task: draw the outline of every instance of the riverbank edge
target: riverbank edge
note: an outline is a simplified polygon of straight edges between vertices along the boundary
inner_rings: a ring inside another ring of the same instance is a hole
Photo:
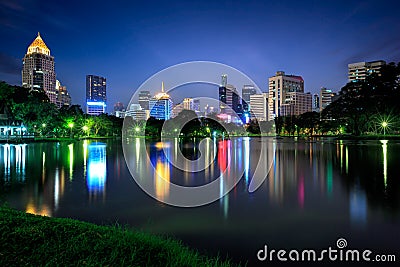
[[[106,140],[110,139],[121,140],[121,136],[91,136],[89,137],[69,138],[40,138],[42,137],[36,138],[20,138],[4,139],[0,139],[0,143],[18,144],[31,143],[41,143],[66,142],[71,142],[83,140],[102,140],[100,139]]]
[[[182,266],[235,266],[228,260],[224,260],[204,256],[182,244],[181,241],[118,226],[103,226],[66,218],[54,218],[30,214],[5,207],[0,207],[0,266],[7,266],[19,265],[44,266],[72,265],[77,266]]]

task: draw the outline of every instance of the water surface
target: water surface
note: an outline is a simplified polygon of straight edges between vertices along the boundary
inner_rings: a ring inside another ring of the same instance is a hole
[[[227,170],[220,186],[237,174],[243,174],[241,180],[231,192],[216,202],[197,208],[179,208],[160,203],[143,192],[132,178],[125,161],[121,142],[117,140],[100,141],[90,140],[71,143],[34,143],[22,145],[0,145],[0,200],[8,203],[11,207],[32,213],[56,217],[68,217],[100,224],[117,224],[127,225],[153,232],[177,237],[185,243],[206,253],[228,255],[237,261],[248,262],[252,265],[257,263],[256,254],[265,244],[273,248],[324,248],[335,245],[336,240],[341,237],[347,239],[348,246],[373,249],[377,253],[397,254],[400,237],[400,143],[393,141],[375,141],[349,142],[326,139],[270,139],[268,147],[276,150],[272,167],[266,180],[256,192],[250,194],[247,189],[260,155],[260,138],[234,138],[211,145],[208,149],[210,157],[214,148],[217,154],[216,159],[207,170],[194,174],[181,171],[168,163],[166,154],[162,150],[171,153],[178,147],[186,157],[192,159],[200,158],[197,143],[174,140],[164,143],[132,139],[132,152],[141,151],[148,155],[148,164],[138,164],[143,158],[139,156],[128,159],[129,165],[144,176],[153,175],[153,166],[157,174],[151,182],[153,193],[164,199],[172,198],[168,180],[179,185],[196,186],[206,184],[218,178],[223,170]],[[270,166],[264,166],[266,173]]]

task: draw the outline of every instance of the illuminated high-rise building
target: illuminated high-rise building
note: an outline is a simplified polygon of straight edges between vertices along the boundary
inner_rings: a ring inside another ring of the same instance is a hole
[[[62,85],[61,84],[57,79],[56,81],[56,104],[58,108],[60,108],[66,106],[68,107],[71,106],[71,97],[68,92],[67,89],[67,87]]]
[[[299,92],[304,93],[304,81],[301,76],[291,75],[287,75],[282,71],[278,71],[275,76],[269,77],[269,96],[268,94],[269,119],[267,120],[272,120],[276,117],[283,116],[280,109],[282,105],[286,103],[287,98],[291,98],[293,96],[287,96],[288,93]]]
[[[138,101],[140,105],[143,110],[149,110],[149,102],[151,98],[151,96],[150,91],[140,91],[139,94],[139,99]]]
[[[183,103],[183,109],[190,110],[194,110],[193,103],[193,98],[184,98]]]
[[[331,89],[328,89],[324,87],[322,87],[320,91],[319,104],[320,109],[321,111],[324,109],[333,102],[333,100],[336,95]]]
[[[49,98],[50,102],[57,104],[56,78],[54,58],[50,53],[50,50],[45,43],[41,37],[39,32],[38,35],[34,41],[29,46],[25,55],[23,59],[22,80],[22,86],[26,88],[30,88],[32,90],[40,91],[42,90],[46,93]]]
[[[251,109],[249,107],[250,101],[250,96],[253,95],[257,94],[256,87],[255,89],[254,85],[244,85],[242,89],[242,103],[243,111],[247,112]]]
[[[99,115],[106,112],[106,78],[100,76],[92,75],[87,75],[86,78],[86,113],[90,115]]]
[[[240,98],[237,90],[233,85],[227,84],[227,76],[225,73],[222,77],[221,81],[221,85],[219,89],[220,113],[222,113],[230,115],[234,115],[233,111],[237,114],[241,113],[242,111],[242,106],[240,102]]]
[[[348,64],[348,81],[350,82],[354,82],[362,80],[365,80],[366,77],[374,73],[376,73],[379,77],[381,69],[385,64],[386,66],[386,62],[382,60],[377,60],[379,61],[365,62],[361,62]]]
[[[164,90],[164,83],[162,83],[162,87],[161,92],[152,97],[149,102],[150,116],[160,120],[167,120],[171,118],[172,116],[172,111],[173,103],[170,97]]]
[[[249,96],[250,100],[248,104],[250,105],[250,110],[255,117],[260,121],[264,121],[268,120],[268,93],[263,93],[259,94],[253,94]]]
[[[280,110],[280,116],[285,116],[300,115],[307,112],[311,112],[312,110],[312,97],[311,93],[295,92],[288,92],[286,95],[285,103],[281,105]]]

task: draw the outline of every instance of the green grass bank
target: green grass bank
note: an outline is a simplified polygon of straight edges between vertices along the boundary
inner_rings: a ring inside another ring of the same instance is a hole
[[[0,207],[0,266],[233,266],[231,262],[204,256],[185,246],[179,241],[117,226],[102,226],[70,219],[46,217],[28,214],[5,207]]]

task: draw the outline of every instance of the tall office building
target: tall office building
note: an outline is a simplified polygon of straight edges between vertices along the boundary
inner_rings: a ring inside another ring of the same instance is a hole
[[[100,76],[92,75],[87,75],[86,78],[86,113],[90,115],[99,115],[106,112],[106,78]]]
[[[146,120],[149,118],[150,114],[149,115],[149,110],[143,110],[140,104],[131,104],[129,108],[126,110],[125,115],[126,116],[130,116],[134,119],[132,120]]]
[[[221,87],[226,87],[227,83],[227,74],[223,74],[221,77]]]
[[[193,110],[196,112],[200,112],[200,99],[193,99]]]
[[[173,103],[170,97],[164,90],[164,83],[162,83],[162,87],[161,92],[152,97],[149,102],[150,116],[160,120],[167,120],[171,118],[172,116],[172,111]]]
[[[181,104],[174,105],[172,111],[172,118],[174,118],[178,116],[185,108],[184,109],[184,105],[183,103],[179,103]]]
[[[190,110],[194,110],[193,102],[193,98],[184,98],[183,103],[183,109]]]
[[[227,84],[227,75],[223,74],[222,77],[221,81],[221,85],[219,89],[220,113],[223,113],[229,115],[234,115],[233,112],[240,115],[242,111],[242,106],[240,102],[240,98],[237,90],[233,85]]]
[[[244,112],[248,112],[250,110],[249,106],[250,102],[250,96],[256,94],[257,92],[255,87],[253,86],[255,85],[244,85],[242,89],[242,107]]]
[[[312,108],[313,112],[320,112],[320,98],[318,94],[314,94],[313,97],[313,101],[312,99],[313,103]]]
[[[320,109],[321,111],[333,102],[333,100],[336,95],[336,93],[332,92],[332,90],[322,87],[320,91],[319,104]]]
[[[348,64],[348,80],[349,82],[353,82],[363,80],[369,75],[373,73],[375,73],[379,75],[382,67],[387,64],[386,63],[386,62],[382,60],[378,60],[378,61],[365,62],[361,62]]]
[[[281,105],[281,116],[301,115],[301,114],[312,111],[312,96],[310,93],[296,92],[290,92],[286,93],[286,98],[285,103]]]
[[[140,105],[143,110],[149,110],[149,102],[151,98],[151,96],[150,91],[140,91],[139,94],[139,101],[138,101]]]
[[[249,100],[250,108],[251,113],[252,111],[253,116],[259,120],[257,121],[264,121],[268,120],[268,93],[264,93],[260,94],[254,94],[250,95],[250,102]]]
[[[60,108],[64,106],[68,106],[67,107],[71,106],[71,98],[67,90],[66,86],[62,86],[60,82],[57,79],[56,81],[56,104],[58,108]]]
[[[41,37],[39,32],[36,39],[32,42],[28,48],[26,53],[23,59],[22,80],[22,86],[26,88],[30,88],[32,90],[40,91],[42,90],[46,93],[49,98],[50,102],[57,104],[56,78],[54,58],[50,53],[50,50],[45,43]]]
[[[285,104],[286,99],[288,93],[295,92],[299,92],[304,93],[304,81],[301,76],[291,75],[287,75],[282,71],[278,71],[275,76],[270,77],[269,80],[268,106],[268,110],[269,116],[268,120],[273,120],[275,117],[282,116],[280,109],[281,105]]]

